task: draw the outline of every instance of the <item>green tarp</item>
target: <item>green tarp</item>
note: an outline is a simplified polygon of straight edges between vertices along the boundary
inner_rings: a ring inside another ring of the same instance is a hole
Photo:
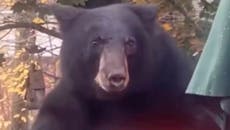
[[[186,91],[186,93],[191,94],[203,95],[208,96],[222,97],[226,96],[230,96],[230,0],[221,0],[210,32],[205,46],[195,70],[195,71]]]

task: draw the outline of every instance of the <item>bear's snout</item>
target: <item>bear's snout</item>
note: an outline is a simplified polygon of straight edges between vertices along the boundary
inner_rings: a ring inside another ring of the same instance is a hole
[[[107,92],[119,92],[124,90],[128,87],[129,79],[128,67],[126,55],[122,49],[113,49],[115,48],[110,49],[106,48],[107,49],[104,49],[100,56],[98,70],[97,74],[95,78],[96,83],[98,84],[100,88]]]
[[[122,69],[115,70],[115,71],[110,73],[108,77],[109,82],[111,86],[119,88],[120,87],[124,86],[125,85],[126,75],[124,69],[120,68]]]

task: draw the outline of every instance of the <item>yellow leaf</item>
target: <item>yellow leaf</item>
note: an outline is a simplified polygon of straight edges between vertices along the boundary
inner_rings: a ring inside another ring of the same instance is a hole
[[[22,88],[23,88],[25,84],[25,80],[24,80],[18,84],[17,87]]]
[[[36,24],[44,24],[46,22],[44,20],[38,17],[35,17],[32,22]]]
[[[7,74],[2,74],[1,76],[0,74],[0,79],[4,81],[5,80],[9,77],[8,76]]]
[[[27,110],[25,109],[27,108],[22,108],[21,110],[22,112]]]
[[[27,122],[27,120],[23,115],[20,119],[25,123]]]
[[[19,89],[14,87],[16,86],[11,86],[8,90],[8,92],[15,93],[19,93],[20,91],[21,90],[17,90]]]
[[[29,70],[28,69],[24,69],[23,74],[25,77],[29,72]]]
[[[17,82],[13,82],[12,85],[14,87],[15,87],[19,84]]]
[[[4,0],[3,4],[2,2],[1,4],[2,4],[9,7],[13,6],[15,2],[15,0]]]
[[[44,4],[48,3],[48,0],[40,0],[40,3]]]
[[[3,123],[4,127],[8,127],[11,123],[10,121],[4,121]]]
[[[23,63],[18,64],[13,70],[13,73],[17,72],[17,70],[18,72],[20,68],[23,68]]]
[[[12,88],[11,83],[11,81],[9,80],[7,80],[4,82],[7,86],[7,88]]]
[[[134,3],[139,4],[143,4],[147,2],[144,0],[132,0]]]
[[[19,118],[21,116],[18,114],[16,114],[12,117],[15,118]]]
[[[172,30],[172,26],[168,23],[163,24],[162,26],[165,31],[169,31]]]
[[[21,90],[17,92],[20,96],[24,97],[24,96],[26,93],[26,89],[22,90]]]

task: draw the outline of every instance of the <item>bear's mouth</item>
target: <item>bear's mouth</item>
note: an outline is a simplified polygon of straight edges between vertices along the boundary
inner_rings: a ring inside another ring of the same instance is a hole
[[[125,55],[115,53],[113,54],[110,52],[103,51],[100,57],[98,71],[95,78],[95,81],[101,89],[105,91],[110,93],[115,92],[119,92],[123,91],[127,88],[129,81],[129,77],[127,60]]]
[[[119,83],[111,83],[113,84],[109,83],[110,82],[106,79],[102,78],[103,77],[102,75],[101,77],[99,73],[95,79],[96,82],[99,87],[103,90],[110,93],[115,92],[120,92],[126,89],[127,85],[122,82],[126,82],[124,81],[119,81]]]
[[[128,72],[123,76],[116,75],[112,76],[106,76],[106,74],[102,71],[99,70],[95,79],[96,84],[97,82],[98,87],[99,87],[103,90],[110,93],[113,92],[120,92],[125,90],[128,86],[129,81],[129,77]]]

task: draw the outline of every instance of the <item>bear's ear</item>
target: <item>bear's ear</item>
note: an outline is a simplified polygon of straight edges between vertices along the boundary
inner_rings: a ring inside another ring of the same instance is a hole
[[[142,21],[146,23],[146,22],[149,23],[154,22],[156,18],[157,12],[157,8],[153,5],[130,5],[131,10],[138,16],[139,16],[139,17]]]
[[[84,12],[85,9],[81,8],[77,8],[70,6],[63,5],[57,4],[52,4],[54,5],[49,5],[49,10],[53,13],[60,24],[60,25],[62,29],[71,23],[71,21],[77,17]]]

